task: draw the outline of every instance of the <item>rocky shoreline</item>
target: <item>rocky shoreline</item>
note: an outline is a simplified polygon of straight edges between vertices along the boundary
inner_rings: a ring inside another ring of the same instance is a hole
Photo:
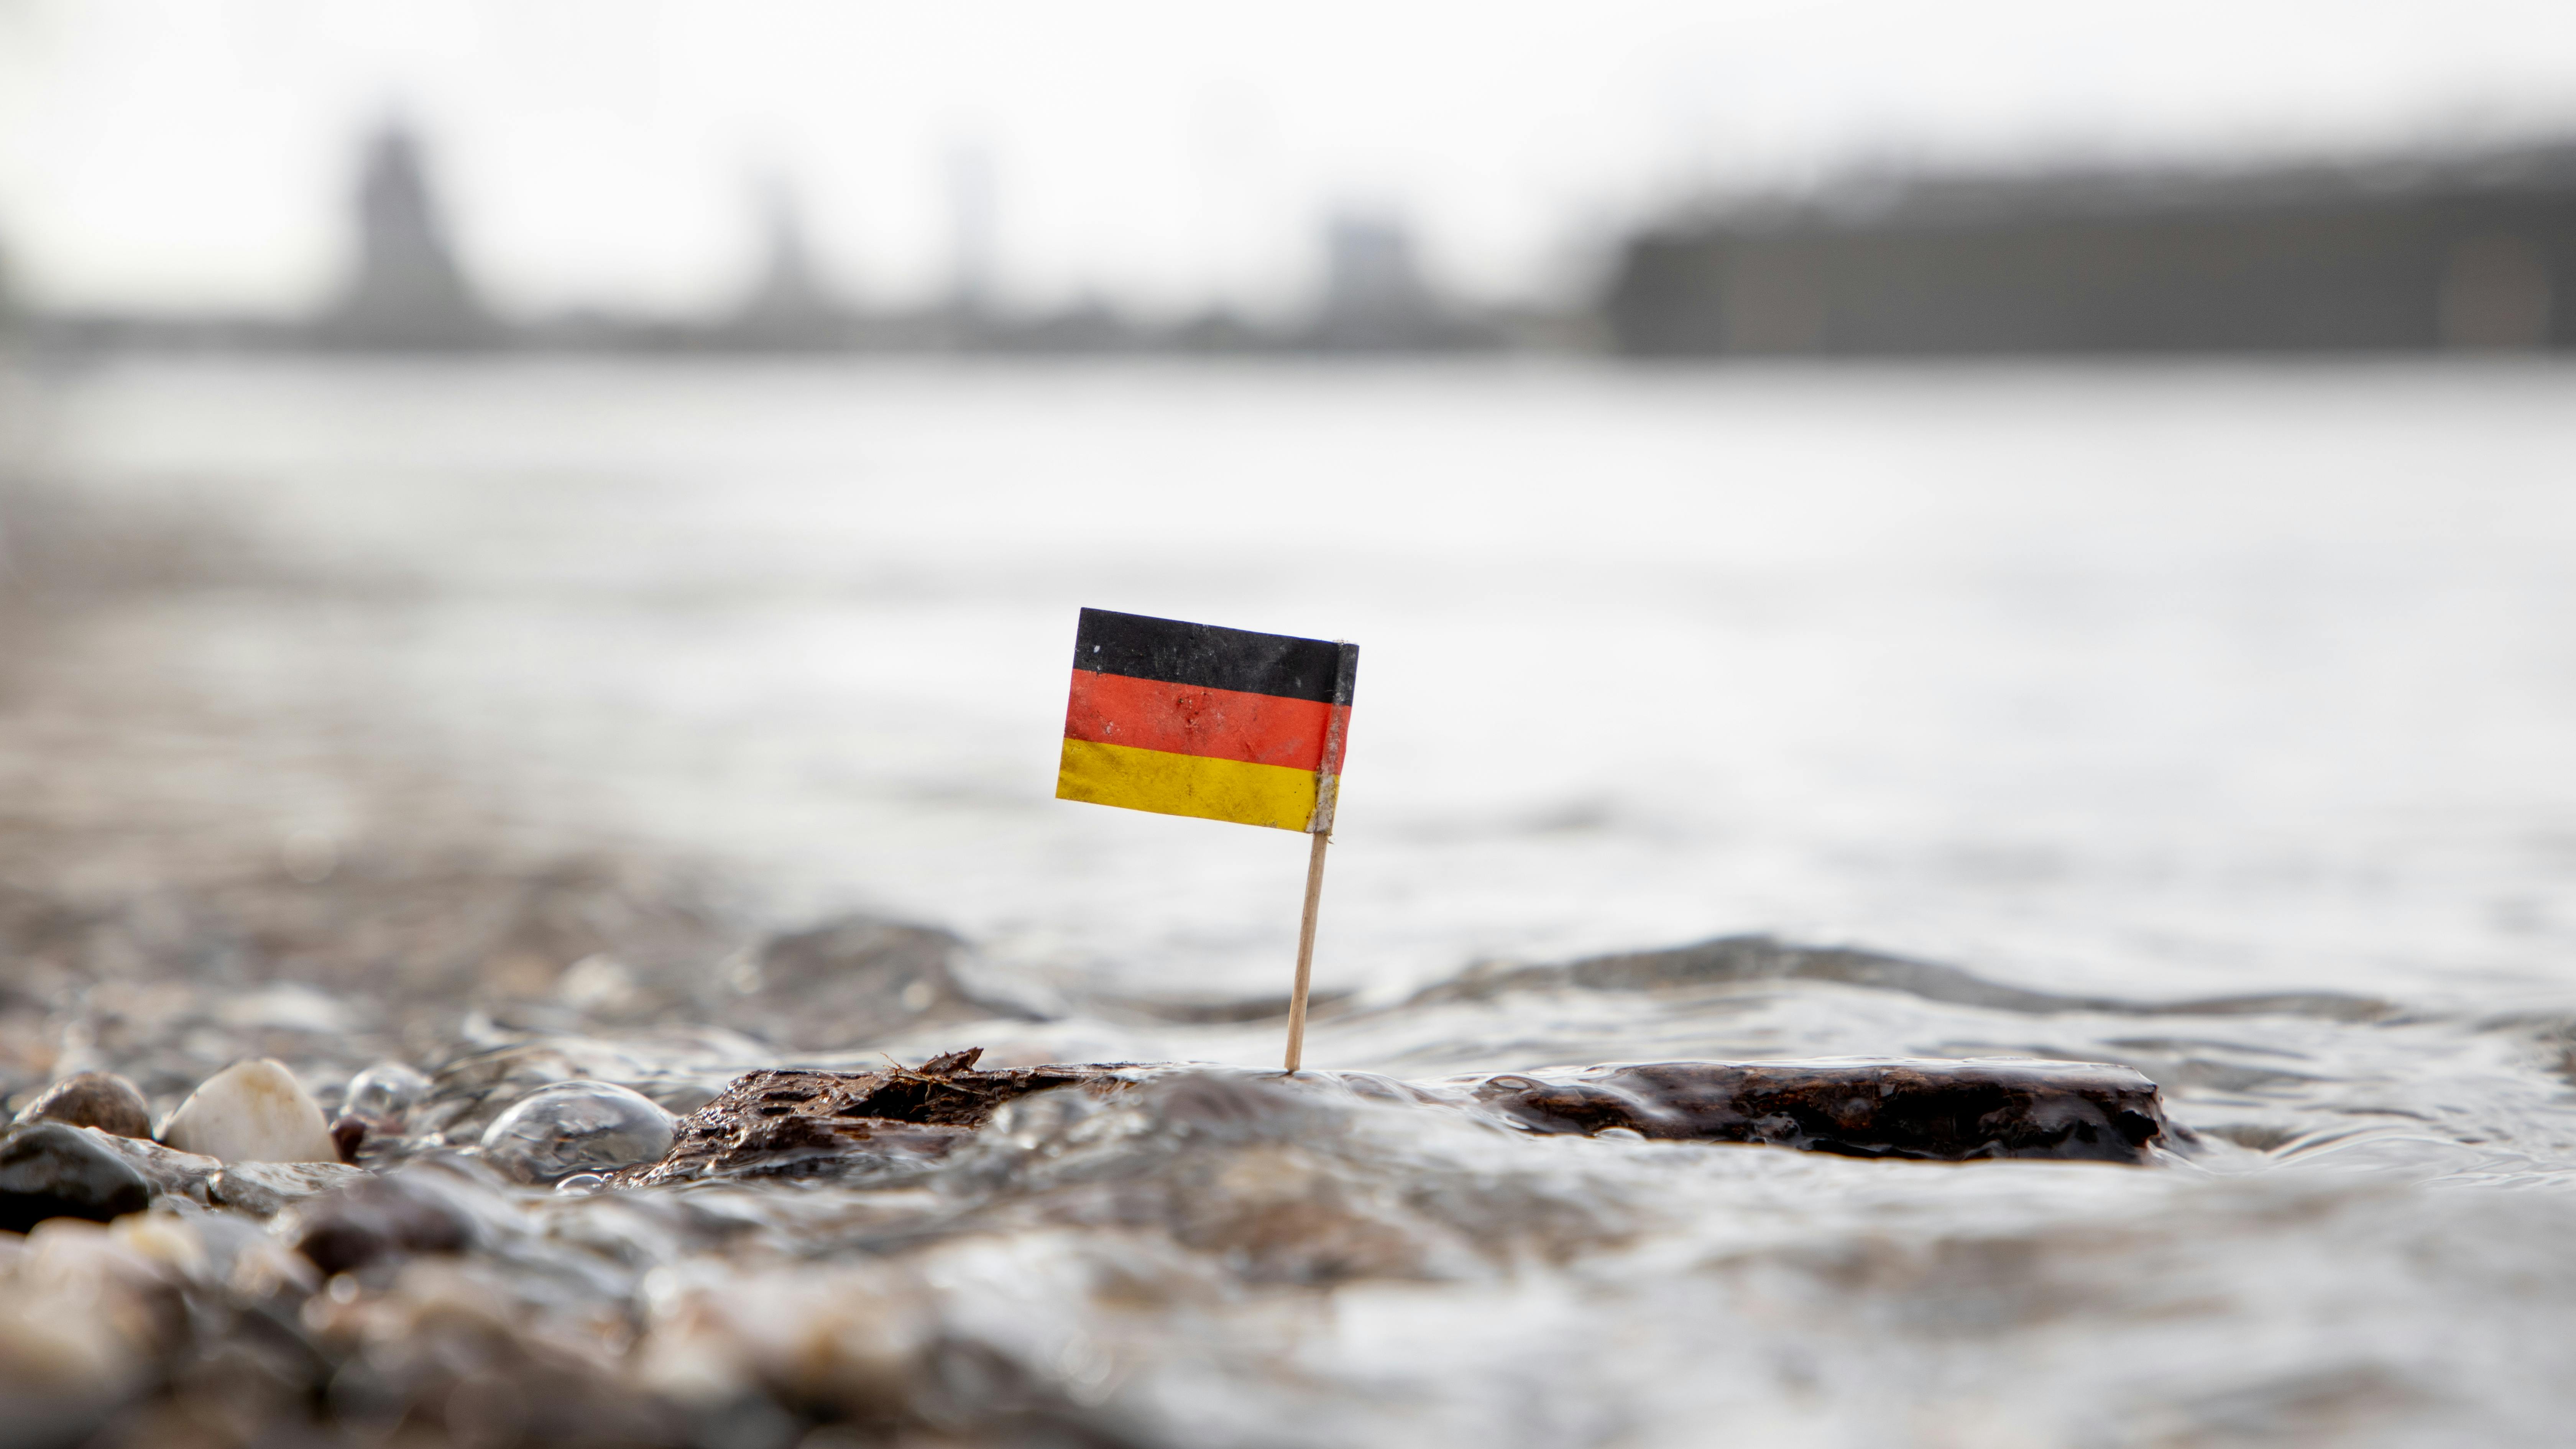
[[[2153,1084],[2127,1068],[2044,1062],[1663,1063],[1407,1082],[1375,1074],[1130,1064],[981,1069],[972,1048],[903,1068],[751,1071],[682,1120],[628,1089],[594,1081],[551,1082],[512,1102],[469,1148],[412,1135],[434,1117],[421,1074],[388,1064],[361,1074],[332,1125],[281,1065],[255,1060],[218,1072],[146,1135],[140,1091],[102,1072],[55,1083],[0,1136],[0,1381],[16,1411],[7,1445],[143,1444],[225,1415],[231,1443],[373,1443],[397,1427],[426,1442],[789,1445],[818,1423],[852,1425],[865,1442],[930,1428],[998,1442],[1113,1443],[1071,1405],[988,1384],[961,1393],[955,1365],[887,1349],[895,1361],[820,1391],[762,1357],[763,1330],[702,1302],[682,1313],[650,1306],[663,1274],[805,1261],[821,1267],[991,1232],[996,1217],[1163,1223],[1186,1246],[1215,1249],[1237,1277],[1323,1285],[1355,1277],[1455,1276],[1443,1257],[1523,1253],[1529,1225],[1503,1228],[1455,1205],[1387,1216],[1325,1165],[1375,1113],[1407,1137],[1591,1137],[1790,1146],[1848,1155],[1958,1159],[2030,1157],[2146,1162],[2169,1137]],[[1204,1172],[1276,1174],[1286,1162],[1292,1179],[1251,1194],[1192,1186]],[[1616,1239],[1625,1208],[1567,1203],[1582,1235]],[[1105,1153],[1162,1163],[1153,1173],[1066,1166]],[[868,1322],[901,1320],[873,1278]],[[692,1354],[735,1364],[710,1382]]]
[[[1149,1082],[1205,1076],[1268,1078],[1278,1088],[1465,1113],[1483,1123],[1523,1133],[1782,1146],[1851,1156],[1960,1161],[2030,1158],[2141,1164],[2176,1137],[2152,1082],[2124,1066],[2002,1059],[1754,1063],[1666,1062],[1413,1083],[1361,1072],[1256,1073],[1181,1064],[1068,1064],[980,1071],[972,1048],[933,1057],[920,1067],[848,1072],[777,1068],[746,1073],[699,1111],[675,1122],[643,1096],[608,1083],[575,1080],[542,1086],[506,1110],[464,1156],[496,1176],[524,1185],[588,1191],[657,1189],[722,1179],[854,1179],[943,1160],[1021,1100],[1061,1090],[1104,1101]],[[289,1201],[351,1189],[362,1159],[409,1161],[428,1150],[407,1137],[407,1115],[414,1106],[362,1079],[349,1097],[362,1108],[329,1125],[281,1064],[257,1060],[226,1069],[190,1096],[154,1136],[145,1129],[140,1092],[118,1076],[87,1072],[54,1085],[0,1135],[0,1225],[18,1234],[59,1216],[106,1223],[167,1196],[269,1217]],[[378,1082],[402,1068],[371,1069]]]

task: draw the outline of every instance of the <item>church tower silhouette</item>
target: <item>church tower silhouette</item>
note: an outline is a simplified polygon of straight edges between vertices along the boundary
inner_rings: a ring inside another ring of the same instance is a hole
[[[371,140],[355,201],[358,248],[347,287],[320,321],[324,338],[346,346],[404,350],[469,348],[494,345],[502,339],[501,329],[481,305],[454,254],[442,216],[428,182],[420,141],[406,125],[393,121]]]

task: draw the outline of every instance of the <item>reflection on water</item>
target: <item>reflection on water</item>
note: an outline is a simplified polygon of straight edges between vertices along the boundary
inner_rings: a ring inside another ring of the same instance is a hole
[[[528,1404],[653,1387],[749,1443],[793,1443],[813,1418],[977,1442],[1695,1443],[1958,1443],[2547,1442],[2569,1405],[2551,1350],[2571,1329],[2576,781],[2559,763],[2576,713],[2574,375],[2555,369],[1628,372],[1555,367],[1223,369],[140,365],[14,385],[11,650],[0,677],[7,1090],[94,1065],[133,1075],[160,1111],[237,1055],[277,1055],[326,1100],[378,1058],[431,1073],[414,1130],[462,1147],[534,1087],[589,1076],[687,1113],[745,1068],[988,1048],[987,1060],[1273,1060],[1303,852],[1288,835],[1079,807],[1050,798],[1074,609],[1087,604],[1363,642],[1370,651],[1326,909],[1310,1062],[1407,1078],[1667,1058],[2034,1055],[2134,1065],[2200,1140],[2160,1169],[1848,1162],[1764,1149],[1515,1137],[1397,1104],[1233,1085],[1019,1124],[904,1181],[544,1195],[429,1153],[372,1212],[478,1223],[476,1255],[396,1264],[298,1320],[389,1403],[506,1441],[551,1423]],[[421,1348],[462,1312],[553,1347],[489,1394]]]

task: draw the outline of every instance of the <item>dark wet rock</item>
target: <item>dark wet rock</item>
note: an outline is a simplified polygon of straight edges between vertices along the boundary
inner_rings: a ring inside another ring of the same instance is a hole
[[[147,1139],[131,1138],[100,1133],[99,1143],[120,1156],[146,1179],[156,1195],[183,1198],[203,1206],[211,1201],[210,1186],[224,1165],[219,1159],[178,1150]]]
[[[604,1173],[661,1160],[672,1149],[673,1117],[652,1101],[631,1090],[605,1082],[577,1081],[546,1087],[520,1100],[489,1125],[479,1145],[484,1161],[522,1183],[549,1184],[578,1173]]]
[[[935,1160],[989,1121],[1000,1106],[1030,1094],[1073,1085],[1109,1093],[1132,1082],[1132,1072],[1116,1066],[1051,1066],[993,1071],[975,1070],[979,1049],[936,1056],[922,1068],[855,1072],[772,1070],[745,1074],[712,1103],[679,1123],[671,1151],[664,1160],[616,1175],[612,1181],[621,1186],[655,1185],[721,1174],[782,1176],[818,1173],[848,1159]]]
[[[1761,1143],[1856,1156],[1933,1159],[2046,1158],[2141,1163],[2167,1133],[2156,1084],[2126,1067],[2019,1059],[1961,1060],[1851,1060],[1742,1064],[1683,1062],[1604,1066],[1565,1076],[1504,1075],[1485,1079],[1472,1089],[1476,1102],[1538,1132],[1590,1134],[1621,1128],[1655,1139]]]
[[[129,1138],[150,1138],[149,1107],[138,1088],[124,1078],[108,1072],[80,1072],[55,1083],[17,1116],[20,1123],[53,1121],[76,1127],[94,1127],[111,1134]]]
[[[1608,955],[1553,965],[1482,964],[1417,992],[1408,1005],[1486,999],[1517,991],[1573,988],[1614,991],[1664,990],[1743,983],[1810,981],[1900,992],[1940,1003],[2027,1014],[2086,1012],[2125,1015],[2296,1015],[2340,1021],[2378,1021],[2397,1015],[2397,1008],[2379,1000],[2328,992],[2274,993],[2157,1003],[2041,992],[1990,981],[1953,966],[1849,948],[1799,946],[1762,935],[1741,935],[1665,950]]]
[[[959,979],[958,970],[968,948],[950,932],[855,916],[804,931],[774,937],[757,950],[738,956],[722,975],[734,998],[722,1008],[724,1023],[796,1050],[821,1050],[859,1045],[895,1032],[952,1023],[1030,1016],[1024,1008],[978,995]]]
[[[370,1139],[382,1140],[399,1134],[393,1123],[384,1119],[371,1119],[351,1114],[345,1114],[331,1121],[329,1132],[340,1162],[347,1164],[357,1164]]]
[[[152,1189],[142,1174],[92,1132],[60,1122],[40,1122],[13,1127],[0,1137],[0,1231],[23,1233],[49,1218],[70,1217],[102,1222],[146,1208]]]
[[[323,1194],[292,1205],[280,1215],[279,1238],[326,1275],[356,1271],[379,1262],[421,1254],[462,1253],[476,1241],[473,1216],[453,1202],[404,1173],[381,1175],[363,1174]]]
[[[268,1218],[291,1204],[326,1193],[363,1175],[359,1168],[333,1163],[237,1163],[224,1166],[209,1183],[209,1195],[213,1203]]]

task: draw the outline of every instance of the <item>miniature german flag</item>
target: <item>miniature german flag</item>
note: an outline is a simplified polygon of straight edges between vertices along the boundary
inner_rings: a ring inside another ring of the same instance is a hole
[[[1057,793],[1059,798],[1322,834],[1330,833],[1356,672],[1358,645],[1267,634],[1087,608],[1081,611]]]

